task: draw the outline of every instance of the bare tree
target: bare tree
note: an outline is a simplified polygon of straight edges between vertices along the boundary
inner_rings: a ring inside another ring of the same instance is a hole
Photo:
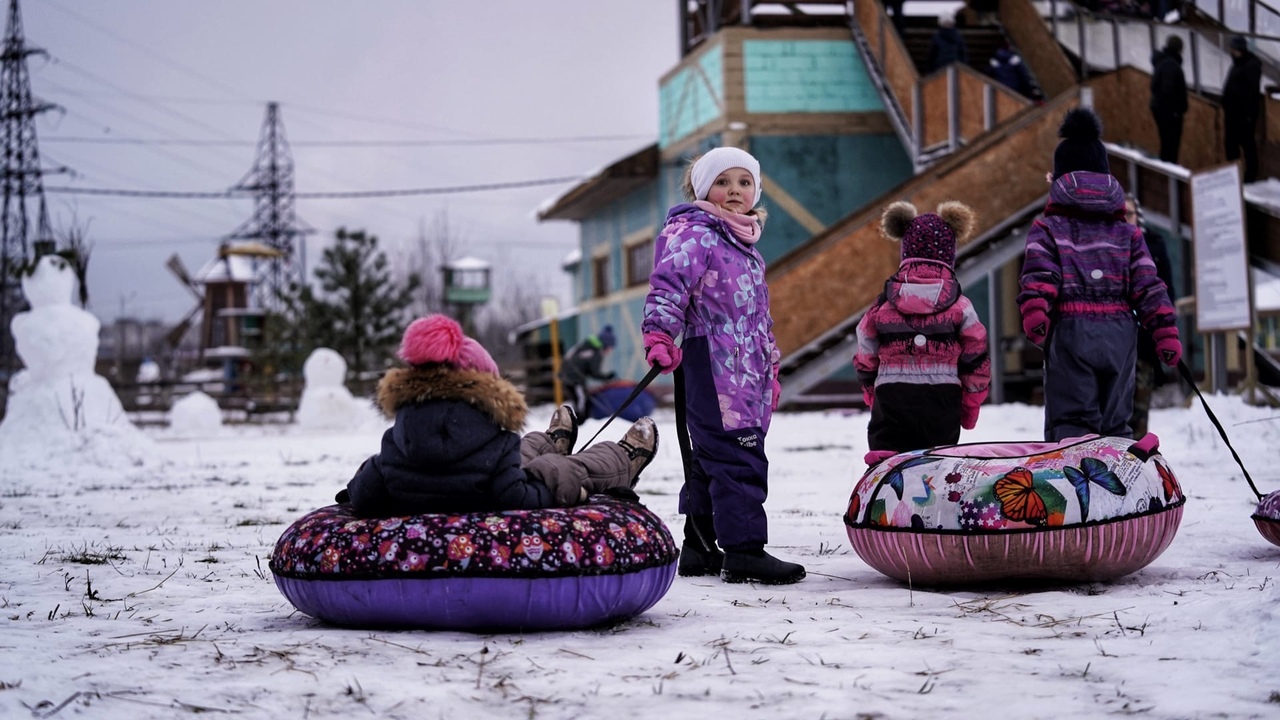
[[[94,244],[87,239],[91,220],[81,222],[77,215],[73,213],[65,228],[56,233],[60,245],[74,257],[73,266],[79,285],[78,298],[82,308],[87,308],[88,300],[87,270]]]
[[[463,243],[463,239],[458,230],[451,224],[447,210],[439,210],[429,225],[424,219],[420,219],[418,234],[402,266],[402,276],[417,275],[422,282],[415,292],[410,309],[414,316],[446,312],[441,266],[454,258]]]
[[[502,272],[494,274],[494,299],[486,306],[481,314],[477,339],[489,350],[499,364],[521,360],[519,348],[511,344],[510,337],[515,328],[541,317],[541,301],[546,295],[545,284],[537,275],[526,272],[521,273],[504,268]]]

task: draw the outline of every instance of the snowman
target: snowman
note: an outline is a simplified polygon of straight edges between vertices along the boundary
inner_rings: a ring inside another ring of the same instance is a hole
[[[21,279],[21,287],[32,309],[15,315],[10,325],[16,352],[26,368],[10,378],[8,407],[0,428],[0,455],[60,444],[83,448],[84,441],[105,432],[124,453],[147,441],[126,417],[121,402],[107,380],[95,373],[100,324],[97,318],[72,304],[72,294],[76,284],[76,273],[70,261],[58,255],[45,255],[38,260],[32,272]],[[142,438],[138,443],[119,443],[125,436]]]
[[[309,429],[337,429],[353,427],[367,419],[368,411],[359,405],[344,384],[347,368],[346,362],[338,352],[328,348],[319,348],[312,352],[304,364],[303,369],[305,384],[299,405],[298,415],[299,425]]]

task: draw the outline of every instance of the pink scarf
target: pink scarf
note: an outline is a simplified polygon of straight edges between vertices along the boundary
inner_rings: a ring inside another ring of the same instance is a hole
[[[760,238],[762,231],[761,225],[755,216],[741,214],[726,210],[706,200],[697,200],[693,204],[697,207],[724,220],[737,239],[748,246],[754,245]]]

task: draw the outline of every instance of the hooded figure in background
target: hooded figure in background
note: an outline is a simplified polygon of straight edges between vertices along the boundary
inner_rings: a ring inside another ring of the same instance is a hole
[[[1007,43],[997,50],[989,61],[989,75],[1002,84],[1028,98],[1037,99],[1041,98],[1041,93],[1035,85],[1027,68],[1021,57]]]
[[[1182,63],[1183,41],[1178,35],[1171,35],[1167,39],[1163,49],[1153,54],[1152,60],[1153,70],[1150,87],[1151,91],[1150,108],[1160,137],[1160,160],[1177,164],[1184,119],[1188,106],[1188,95]]]
[[[1258,169],[1258,157],[1256,139],[1256,127],[1261,107],[1260,85],[1261,81],[1261,62],[1248,48],[1247,40],[1241,36],[1235,36],[1230,42],[1230,52],[1234,60],[1224,83],[1222,98],[1225,154],[1226,160],[1238,160],[1243,152],[1244,164],[1244,183],[1257,181]]]
[[[938,21],[938,29],[931,39],[929,53],[929,62],[928,71],[932,72],[943,68],[953,63],[968,64],[967,46],[963,37],[955,25],[955,20],[953,16],[943,16]]]
[[[605,325],[598,334],[589,336],[571,348],[562,362],[559,377],[569,400],[578,419],[589,417],[590,399],[587,385],[590,378],[606,382],[617,377],[614,371],[604,372],[602,368],[603,363],[617,343],[612,325]]]

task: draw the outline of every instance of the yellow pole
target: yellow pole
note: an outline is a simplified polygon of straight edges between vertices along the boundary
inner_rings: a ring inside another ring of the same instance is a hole
[[[554,399],[556,406],[560,405],[564,402],[563,395],[563,390],[560,378],[561,359],[558,326],[558,319],[553,315],[550,320],[550,338],[552,349],[552,360]]]

